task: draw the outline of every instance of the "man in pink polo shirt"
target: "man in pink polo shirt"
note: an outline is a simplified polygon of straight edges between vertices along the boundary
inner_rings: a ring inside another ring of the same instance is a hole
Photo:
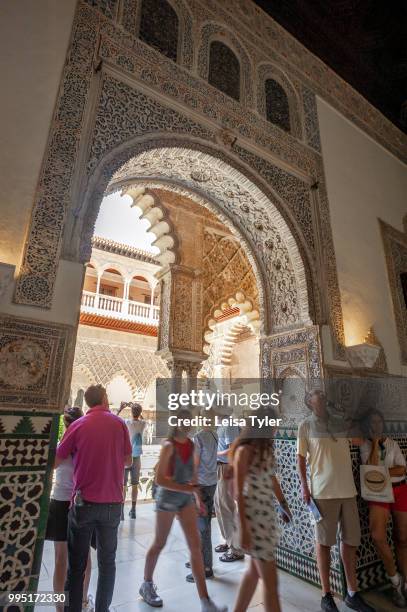
[[[73,494],[68,521],[68,568],[66,590],[69,594],[69,604],[68,609],[72,612],[82,612],[83,582],[92,533],[96,533],[99,572],[95,606],[97,612],[107,612],[112,599],[116,572],[115,561],[118,528],[120,521],[123,497],[124,466],[131,466],[132,452],[128,430],[123,420],[110,412],[106,390],[100,385],[89,387],[85,393],[85,400],[89,408],[87,414],[74,422],[64,436],[57,449],[55,466],[71,455],[74,463]]]

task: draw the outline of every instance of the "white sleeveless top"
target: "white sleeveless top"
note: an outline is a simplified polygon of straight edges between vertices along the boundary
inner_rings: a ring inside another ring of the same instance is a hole
[[[72,496],[73,486],[73,477],[74,469],[72,457],[70,456],[60,464],[55,471],[55,479],[50,497],[59,501],[70,501]]]

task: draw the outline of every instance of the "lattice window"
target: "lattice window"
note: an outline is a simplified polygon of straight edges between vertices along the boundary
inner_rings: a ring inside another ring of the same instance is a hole
[[[143,0],[141,10],[139,36],[142,41],[155,48],[161,53],[174,61],[177,61],[178,40],[179,32],[179,23],[177,14],[170,4],[164,0]]]
[[[267,120],[288,132],[290,131],[290,114],[288,98],[284,89],[278,82],[273,79],[267,79],[265,82],[265,90],[266,114]]]
[[[231,49],[226,45],[219,41],[214,41],[210,44],[209,59],[209,72],[208,79],[209,83],[224,93],[236,100],[240,100],[240,67],[239,60]]]

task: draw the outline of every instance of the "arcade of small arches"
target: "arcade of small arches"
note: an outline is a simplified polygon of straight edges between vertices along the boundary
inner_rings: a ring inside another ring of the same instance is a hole
[[[158,320],[159,288],[154,274],[158,264],[137,260],[137,249],[132,249],[131,258],[126,255],[122,255],[112,252],[115,245],[105,239],[97,238],[93,241],[92,257],[91,262],[87,264],[82,296],[82,304],[83,312],[98,314],[115,313],[124,317],[139,317],[153,322]],[[151,254],[148,258],[152,260]]]
[[[246,51],[236,37],[225,29],[211,24],[207,24],[202,28],[198,65],[199,74],[211,85],[237,102],[251,102],[246,99],[252,76],[252,67]],[[188,10],[181,0],[176,1],[158,0],[143,0],[140,4],[135,23],[135,31],[141,40],[175,62],[184,63],[189,67],[190,57],[184,53],[185,32],[191,21]],[[290,116],[297,113],[295,93],[286,75],[282,77],[274,74],[277,70],[268,64],[268,72],[264,73],[264,66],[259,70],[257,99],[258,111],[271,123],[283,130],[298,136],[296,123]]]

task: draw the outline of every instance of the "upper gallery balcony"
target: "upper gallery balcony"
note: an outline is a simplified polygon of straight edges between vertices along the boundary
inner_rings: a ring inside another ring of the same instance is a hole
[[[160,267],[154,260],[153,256],[149,253],[108,240],[96,237],[93,241],[93,245],[91,262],[87,265],[81,304],[81,313],[85,314],[124,320],[135,323],[158,327],[159,319],[159,287],[154,275]]]
[[[159,319],[159,306],[152,304],[149,305],[142,302],[134,301],[132,298],[126,299],[109,295],[94,293],[87,291],[83,291],[82,295],[81,308],[82,312],[104,316],[112,316],[116,318],[121,318],[139,323],[145,323],[149,325],[158,325]]]

